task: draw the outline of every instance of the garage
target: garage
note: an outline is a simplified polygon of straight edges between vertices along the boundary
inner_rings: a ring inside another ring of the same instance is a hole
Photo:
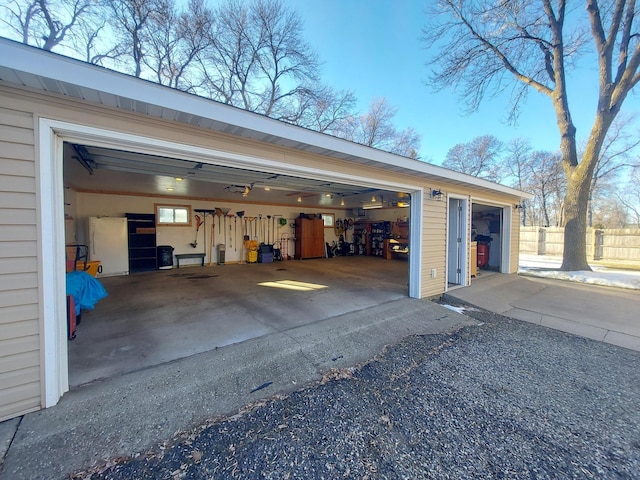
[[[69,388],[158,364],[387,302],[408,295],[410,193],[231,167],[75,143],[63,143],[65,211],[65,249],[67,257],[80,249],[88,255],[70,263],[81,270],[93,265],[96,276],[109,294],[94,309],[82,312],[74,341],[69,343]],[[159,218],[166,209],[183,213],[182,221],[174,223],[176,213],[164,223]],[[311,224],[319,225],[309,235],[302,230]]]
[[[55,405],[70,387],[141,368],[281,330],[396,298],[428,299],[472,282],[472,231],[486,221],[492,247],[499,242],[499,273],[517,272],[519,205],[526,193],[420,161],[359,145],[0,38],[3,55],[0,59],[0,200],[0,399],[0,421]],[[77,269],[77,262],[100,263],[96,276],[110,294],[83,315],[76,340],[68,341],[66,285],[69,265]],[[93,221],[113,219],[125,226],[117,256],[96,247],[107,234],[94,235]],[[84,260],[76,252],[70,259],[67,245],[87,246]]]

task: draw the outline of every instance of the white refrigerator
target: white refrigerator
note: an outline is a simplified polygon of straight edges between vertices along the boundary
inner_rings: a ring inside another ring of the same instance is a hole
[[[94,261],[100,261],[101,265],[99,269],[98,277],[125,275],[129,275],[127,220],[126,218],[113,217],[91,217],[89,220],[89,260]]]

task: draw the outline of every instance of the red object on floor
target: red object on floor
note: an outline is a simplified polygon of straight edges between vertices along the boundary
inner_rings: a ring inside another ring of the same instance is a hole
[[[488,265],[489,255],[489,244],[477,244],[477,267],[483,268]]]
[[[67,309],[68,331],[68,339],[71,340],[75,339],[76,335],[76,330],[77,324],[75,304],[72,295],[67,295]]]

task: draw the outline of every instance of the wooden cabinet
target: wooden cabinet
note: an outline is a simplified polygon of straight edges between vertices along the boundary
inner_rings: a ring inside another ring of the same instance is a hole
[[[322,219],[318,219],[296,218],[295,223],[295,259],[318,258],[323,257],[325,252],[324,229],[324,223]]]
[[[151,270],[155,270],[157,266],[155,214],[143,214],[127,213],[128,250],[129,262],[129,269],[130,273]]]

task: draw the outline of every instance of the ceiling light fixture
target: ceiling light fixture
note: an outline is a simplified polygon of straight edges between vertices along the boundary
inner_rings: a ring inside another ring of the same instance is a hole
[[[344,206],[345,204],[344,198],[342,198],[340,204],[340,206]]]
[[[180,182],[184,181],[182,180],[184,179],[180,177],[176,177],[175,180],[175,181]]]
[[[167,190],[170,191],[174,191],[174,188],[172,187],[168,187]]]
[[[269,186],[265,186],[264,189],[265,191],[269,191],[271,190]]]
[[[297,202],[301,203],[302,201],[302,197],[300,196],[297,197]]]
[[[371,202],[375,203],[377,201],[375,195],[373,197],[372,195]]]

